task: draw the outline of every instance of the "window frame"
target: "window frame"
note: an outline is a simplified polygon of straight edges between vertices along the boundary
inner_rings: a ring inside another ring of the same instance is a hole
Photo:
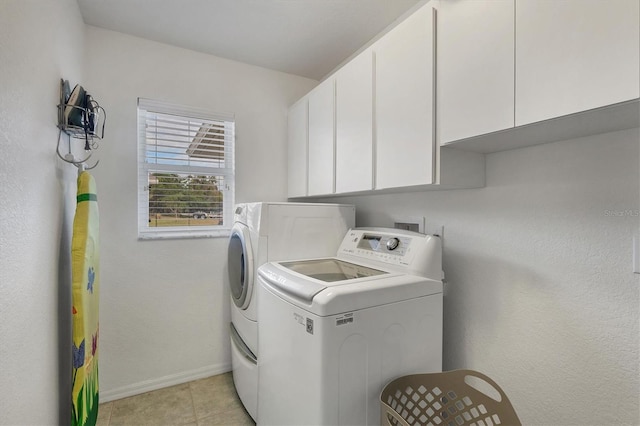
[[[137,213],[138,227],[138,239],[143,240],[185,238],[196,238],[229,237],[233,223],[233,210],[235,199],[235,115],[230,113],[215,113],[205,109],[175,104],[143,98],[138,98],[137,109],[137,150],[138,154],[137,165],[138,178],[137,187],[138,209]],[[149,176],[151,172],[202,175],[221,176],[224,180],[224,189],[219,189],[223,194],[222,225],[202,226],[187,226],[155,227],[149,226]],[[172,115],[188,119],[224,122],[225,133],[224,140],[224,167],[208,167],[185,165],[156,164],[147,161],[147,138],[146,134],[147,112]]]

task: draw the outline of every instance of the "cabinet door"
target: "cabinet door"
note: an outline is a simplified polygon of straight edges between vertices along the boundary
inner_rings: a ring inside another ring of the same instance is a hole
[[[433,11],[430,5],[426,5],[397,26],[373,45],[375,57],[375,120],[376,124],[375,163],[375,185],[377,189],[434,183],[434,169],[433,106]]]
[[[437,36],[438,140],[440,144],[514,127],[514,0],[447,0],[439,3],[437,19]]]
[[[516,125],[522,125],[633,99],[639,97],[640,29],[638,0],[562,0],[558,1],[516,0]]]
[[[336,75],[336,192],[340,193],[367,190],[372,190],[373,184],[373,59],[371,50],[366,50],[344,66]]]
[[[319,85],[309,96],[309,151],[308,184],[308,195],[315,195],[330,194],[334,192],[334,103],[335,97],[334,80],[330,79]]]
[[[304,98],[289,108],[288,123],[288,197],[299,197],[307,195],[307,168],[308,106],[308,100]]]

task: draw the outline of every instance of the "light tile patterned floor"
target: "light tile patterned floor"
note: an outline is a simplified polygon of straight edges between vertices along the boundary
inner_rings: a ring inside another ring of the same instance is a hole
[[[240,402],[235,390],[231,372],[195,381],[106,403],[100,405],[97,426],[123,426],[130,425],[140,426],[144,425],[163,426],[200,426],[223,425],[254,426],[255,424]]]

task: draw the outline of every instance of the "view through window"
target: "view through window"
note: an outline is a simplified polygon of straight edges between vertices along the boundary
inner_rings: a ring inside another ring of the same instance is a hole
[[[233,200],[233,167],[234,121],[232,116],[215,114],[193,108],[170,105],[140,98],[138,107],[139,135],[139,237],[144,238],[157,238],[177,236],[206,236],[227,235],[230,228]]]

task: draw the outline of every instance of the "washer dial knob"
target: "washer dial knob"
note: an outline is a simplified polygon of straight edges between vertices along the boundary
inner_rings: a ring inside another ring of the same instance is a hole
[[[386,244],[387,249],[391,251],[396,249],[399,245],[400,243],[399,239],[394,237],[389,239]]]

